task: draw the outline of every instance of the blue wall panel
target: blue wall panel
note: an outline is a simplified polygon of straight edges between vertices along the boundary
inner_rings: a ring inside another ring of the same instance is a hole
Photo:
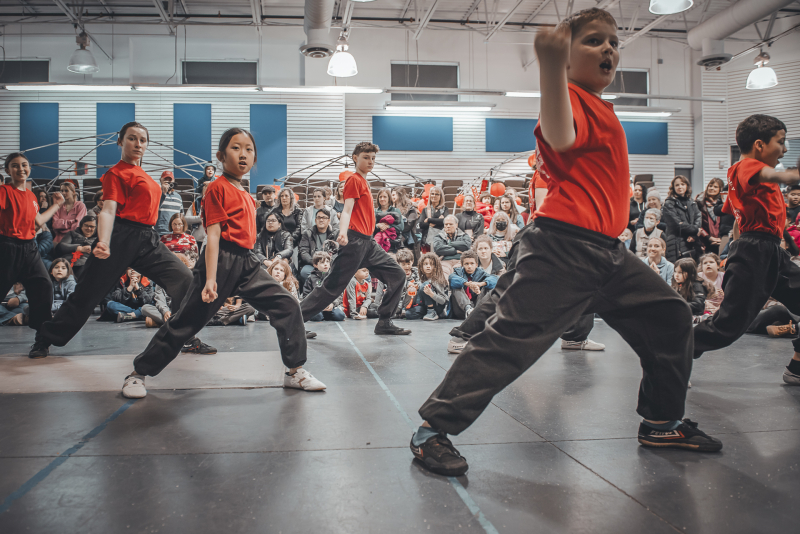
[[[485,148],[486,152],[523,152],[534,150],[536,146],[536,140],[533,131],[538,121],[535,119],[517,119],[487,118],[485,121]]]
[[[192,177],[196,179],[202,176],[204,165],[211,160],[211,104],[181,104],[175,103],[173,110],[173,132],[174,162],[175,166],[190,165],[182,169],[175,169],[175,178],[181,178]],[[179,150],[185,152],[203,161],[195,165],[195,159],[176,151]]]
[[[257,191],[256,186],[274,183],[276,179],[286,176],[287,172],[287,105],[250,104],[250,130],[255,138],[258,156],[258,161],[250,171],[251,191]]]
[[[59,143],[59,103],[20,103],[20,149],[25,152],[27,157],[32,165],[31,179],[53,179],[59,174],[59,145],[54,143]],[[37,148],[45,145],[52,145],[45,148]]]
[[[117,138],[117,133],[124,124],[135,121],[135,103],[96,103],[96,135],[101,136],[97,140],[97,144],[105,143],[96,149],[96,162],[97,166],[96,177],[100,177],[111,167],[121,160],[121,147],[116,144]]]
[[[627,140],[629,154],[664,155],[668,155],[668,124],[665,122],[629,122],[621,121],[621,125],[625,131]]]
[[[381,116],[373,115],[372,120],[372,142],[379,146],[381,150],[410,151],[453,151],[453,117],[415,117]]]

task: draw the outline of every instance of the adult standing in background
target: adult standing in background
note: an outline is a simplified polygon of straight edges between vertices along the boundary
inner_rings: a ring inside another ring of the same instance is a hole
[[[630,208],[629,223],[628,227],[632,233],[636,233],[636,225],[639,219],[640,214],[648,209],[646,205],[647,201],[647,188],[638,182],[633,188],[633,195],[630,201]]]
[[[267,215],[275,208],[277,190],[272,184],[267,184],[262,186],[260,190],[261,202],[256,211],[256,225],[257,231],[261,231],[265,225]]]
[[[61,193],[65,201],[55,213],[52,218],[53,241],[54,245],[59,243],[70,231],[77,230],[80,222],[87,213],[87,209],[84,203],[78,200],[75,185],[70,182],[63,182],[60,187]]]
[[[325,206],[325,192],[323,188],[314,188],[312,195],[312,199],[313,203],[305,208],[302,213],[301,224],[301,240],[303,233],[311,229],[315,226],[316,216],[317,212]],[[332,218],[329,225],[338,233],[338,218]]]
[[[215,175],[216,168],[213,164],[209,163],[204,168],[203,176],[198,180],[195,189],[195,198],[193,203],[195,208],[195,213],[200,214],[200,205],[204,190],[205,185],[210,183],[215,180],[216,176]]]
[[[278,198],[278,205],[273,209],[271,213],[275,213],[281,223],[281,228],[290,234],[293,243],[299,243],[302,233],[302,211],[297,204],[294,193],[291,189],[285,188],[280,191]]]
[[[161,176],[160,180],[162,193],[160,202],[158,218],[155,227],[158,236],[171,234],[170,221],[173,215],[177,213],[182,213],[182,200],[179,194],[174,190],[175,184],[175,179],[172,171],[164,171]]]
[[[704,192],[697,196],[696,201],[698,207],[701,213],[702,219],[701,228],[699,232],[699,240],[707,253],[719,254],[720,250],[721,237],[720,232],[720,222],[721,218],[717,213],[717,206],[720,210],[723,204],[722,195],[722,190],[724,183],[720,178],[712,178],[708,183]]]
[[[698,245],[697,241],[702,222],[702,216],[697,204],[691,197],[691,186],[687,177],[679,175],[673,179],[669,189],[669,193],[662,210],[662,221],[667,224],[666,237],[666,259],[674,264],[679,259],[690,257],[696,258],[695,250]]]

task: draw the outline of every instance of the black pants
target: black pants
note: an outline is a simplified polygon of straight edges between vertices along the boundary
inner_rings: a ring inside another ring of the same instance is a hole
[[[765,304],[770,296],[782,304],[792,313],[800,316],[800,268],[793,263],[788,252],[780,247],[780,239],[773,235],[757,232],[747,232],[731,243],[723,283],[724,298],[719,309],[711,319],[702,322],[694,328],[695,357],[699,357],[703,352],[723,348],[730,345],[745,333]],[[800,339],[794,339],[793,343],[795,352],[800,352]]]
[[[29,327],[38,330],[44,322],[50,320],[54,293],[52,282],[39,254],[36,240],[22,240],[10,237],[0,236],[0,299],[4,298],[16,282],[22,282],[29,302]]]
[[[173,313],[179,308],[192,280],[192,273],[177,256],[166,248],[153,228],[142,224],[134,223],[118,217],[115,222],[110,241],[111,256],[103,260],[91,254],[87,260],[75,290],[57,312],[52,320],[45,323],[37,334],[37,340],[60,346],[66,345],[82,328],[98,303],[102,301],[126,271],[129,266],[161,286],[172,299],[171,308]]]
[[[138,374],[156,376],[172,361],[176,358],[183,345],[206,325],[230,296],[237,295],[260,312],[268,315],[270,323],[277,332],[282,359],[285,366],[291,368],[298,367],[306,363],[306,342],[305,331],[298,302],[283,286],[269,275],[253,252],[221,239],[217,270],[217,299],[211,303],[205,303],[202,299],[202,292],[206,282],[206,268],[205,253],[200,257],[194,270],[190,288],[177,313],[159,329],[143,353],[139,354],[134,361],[134,368]]]
[[[520,241],[527,233],[533,231],[534,226],[529,224],[517,233],[513,241],[508,257],[507,270],[499,278],[495,287],[486,298],[482,298],[469,317],[460,325],[450,331],[451,336],[468,340],[483,330],[487,321],[496,311],[497,303],[502,295],[509,287],[514,277]],[[567,341],[583,341],[587,339],[593,327],[593,314],[583,315],[568,331],[562,334],[561,338]]]
[[[352,230],[348,230],[348,244],[340,249],[334,257],[327,275],[320,286],[314,288],[312,292],[302,300],[301,306],[304,322],[315,316],[341,295],[358,269],[366,267],[372,276],[377,278],[387,286],[378,311],[379,318],[390,318],[397,307],[406,281],[405,273],[398,263],[382,249],[372,237],[361,234]]]
[[[457,435],[473,423],[498,393],[532,366],[561,334],[585,314],[597,313],[629,343],[639,357],[643,371],[637,411],[642,417],[652,420],[677,420],[683,416],[686,391],[692,365],[692,315],[687,303],[653,271],[616,239],[550,219],[537,218],[536,227],[521,237],[515,275],[509,287],[500,297],[495,314],[490,317],[484,329],[471,339],[452,365],[443,381],[420,409],[419,414],[436,429]]]
[[[766,309],[761,310],[748,328],[746,333],[768,335],[767,326],[780,325],[786,325],[792,322],[796,327],[800,321],[800,317],[789,312],[787,308],[781,305],[773,305]]]
[[[472,306],[474,310],[479,306],[481,302],[490,298],[491,290],[487,290],[484,286],[478,294],[471,292],[471,298],[467,296],[466,292],[464,288],[451,288],[452,293],[450,298],[451,310],[451,318],[456,319],[465,319],[466,306]]]

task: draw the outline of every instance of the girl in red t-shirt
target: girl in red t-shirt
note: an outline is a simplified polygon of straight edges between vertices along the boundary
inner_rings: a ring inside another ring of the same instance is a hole
[[[122,160],[107,171],[102,178],[104,207],[97,217],[97,238],[91,254],[84,266],[75,291],[51,320],[43,324],[36,337],[36,341],[29,354],[31,358],[47,357],[50,344],[64,346],[83,327],[97,304],[103,300],[109,290],[129,267],[149,278],[163,288],[172,299],[173,314],[181,303],[192,281],[192,274],[185,264],[161,242],[153,227],[158,217],[162,187],[139,166],[150,138],[147,129],[136,121],[122,125],[117,143],[122,149]],[[184,348],[184,352],[212,354],[217,351],[195,338]]]
[[[29,326],[38,330],[45,321],[50,319],[53,296],[53,288],[50,278],[39,254],[35,240],[36,230],[47,222],[65,201],[60,192],[53,193],[53,203],[44,213],[39,213],[39,205],[36,195],[26,188],[26,182],[31,170],[29,160],[22,153],[13,153],[6,157],[4,167],[6,172],[11,178],[11,183],[0,186],[0,293],[4,297],[16,282],[22,282],[29,300]]]
[[[324,390],[326,386],[301,367],[306,361],[306,336],[299,304],[289,291],[266,272],[252,250],[256,241],[255,201],[242,186],[242,178],[257,160],[255,139],[247,130],[232,127],[222,135],[216,157],[224,165],[223,175],[209,186],[203,199],[203,216],[207,234],[205,248],[193,272],[194,276],[188,293],[174,317],[160,328],[144,352],[134,359],[134,371],[126,378],[122,391],[123,396],[131,398],[145,397],[144,376],[156,376],[177,356],[183,344],[207,324],[229,296],[238,295],[260,312],[268,316],[271,324],[277,333],[283,363],[289,369],[284,378],[284,387],[315,391]]]

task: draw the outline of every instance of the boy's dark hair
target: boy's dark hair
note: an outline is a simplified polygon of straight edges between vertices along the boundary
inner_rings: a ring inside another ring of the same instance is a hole
[[[796,184],[789,186],[787,192],[795,191],[800,190],[800,184]]]
[[[463,252],[462,252],[460,260],[462,265],[466,259],[472,259],[478,262],[478,257],[476,252],[470,249],[467,250]]]
[[[316,251],[313,256],[312,259],[312,265],[316,267],[317,264],[324,259],[330,260],[332,256],[328,253],[323,251]]]
[[[573,38],[580,29],[591,21],[600,20],[609,24],[616,28],[618,27],[617,22],[613,16],[606,10],[595,7],[584,9],[573,14],[569,17],[563,20],[558,24],[556,30],[568,26],[571,30]]]
[[[362,153],[378,153],[380,149],[378,146],[370,142],[364,141],[357,144],[353,151],[352,156],[356,156]]]
[[[227,130],[221,136],[218,147],[218,151],[224,153],[230,142],[233,137],[238,134],[244,134],[248,136],[253,143],[254,155],[254,165],[257,161],[257,146],[253,135],[248,131],[242,128],[235,127]]]
[[[768,115],[758,114],[754,114],[743,120],[737,127],[735,137],[737,145],[742,153],[749,153],[758,139],[767,144],[775,136],[778,131],[787,129],[784,123],[778,119]]]
[[[50,267],[49,272],[52,278],[52,272],[55,266],[62,263],[66,266],[68,274],[67,276],[73,275],[73,270],[71,265],[69,261],[65,258],[56,258],[53,262]]]
[[[331,218],[331,214],[330,210],[327,206],[323,206],[323,207],[319,209],[315,215],[315,220],[316,218],[320,212],[326,215],[329,219]]]
[[[406,249],[399,249],[396,254],[396,260],[398,264],[403,263],[414,263],[414,258],[413,254],[410,250]]]

